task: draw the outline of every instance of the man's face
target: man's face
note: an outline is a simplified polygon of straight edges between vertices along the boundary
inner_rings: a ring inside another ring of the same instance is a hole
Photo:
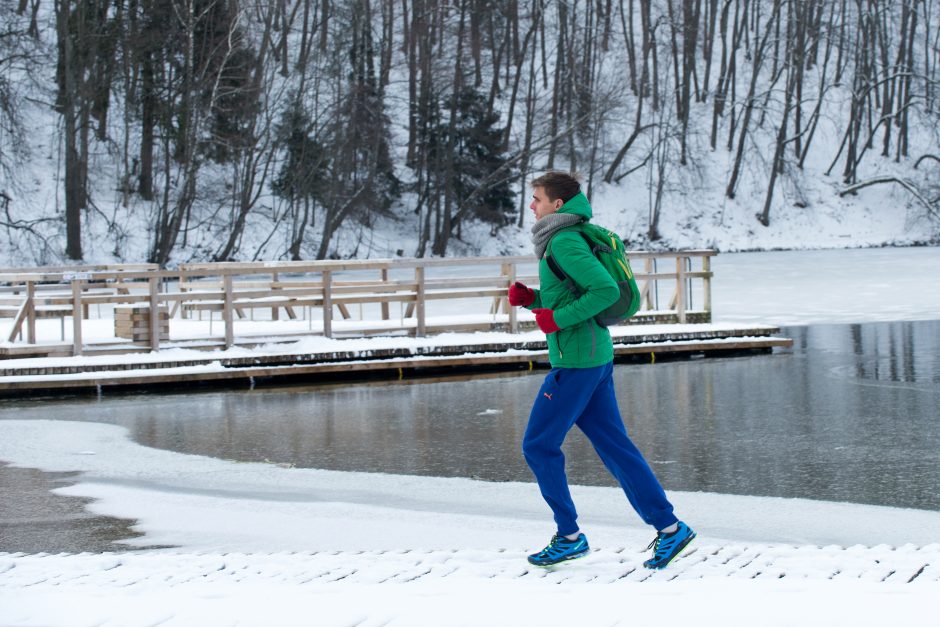
[[[543,187],[533,187],[532,204],[531,202],[530,207],[538,221],[545,216],[554,213],[563,206],[564,202],[560,198],[553,200],[549,200],[547,195]]]

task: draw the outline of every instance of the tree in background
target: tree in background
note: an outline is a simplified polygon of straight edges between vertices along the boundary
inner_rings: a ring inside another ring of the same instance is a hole
[[[228,165],[231,173],[231,192],[225,200],[216,228],[223,236],[224,243],[214,251],[213,260],[234,260],[237,256],[249,217],[266,187],[276,152],[272,129],[279,101],[274,88],[277,65],[266,61],[274,49],[274,33],[279,5],[270,3],[265,7],[259,7],[257,15],[262,25],[256,51],[246,36],[242,16],[234,10],[234,3],[229,7],[230,17],[221,22],[231,24],[226,41],[232,48],[218,72],[212,72],[218,77],[210,103],[212,120],[207,152],[215,162]]]
[[[203,9],[204,17],[196,22],[195,66],[204,68],[205,75],[214,79],[212,83],[206,83],[200,93],[201,103],[207,110],[211,119],[208,136],[200,139],[206,155],[215,162],[226,163],[239,151],[250,147],[253,141],[252,130],[260,107],[259,84],[261,59],[271,44],[270,39],[271,22],[274,11],[269,8],[264,15],[262,36],[257,53],[245,35],[243,20],[239,3],[230,0],[209,2]]]
[[[196,201],[200,171],[207,160],[225,161],[255,141],[251,128],[257,114],[258,78],[250,73],[261,71],[250,60],[256,58],[239,25],[241,17],[236,0],[172,0],[166,23],[163,76],[167,104],[161,121],[163,128],[163,188],[161,196],[155,198],[155,225],[149,261],[167,265],[181,237],[185,247],[188,235],[187,227]],[[245,218],[243,202],[249,200],[253,191],[240,189],[236,193],[236,207],[232,214],[231,230],[223,248],[213,256],[227,259],[234,248]],[[155,2],[149,7],[156,11],[166,10],[165,3]]]
[[[28,155],[28,144],[21,109],[24,105],[11,78],[15,69],[37,62],[31,55],[31,36],[25,24],[17,18],[9,4],[0,2],[0,44],[0,141],[0,182],[0,190],[8,199],[13,191],[6,188],[11,184],[15,161]]]
[[[11,156],[18,147],[15,104],[28,101],[19,88],[30,83],[29,102],[54,102],[62,121],[47,132],[60,146],[64,172],[55,202],[33,203],[44,191],[5,195],[6,242],[14,243],[25,225],[61,259],[86,257],[81,233],[87,221],[114,241],[95,245],[95,254],[123,258],[125,241],[149,237],[147,257],[164,265],[177,258],[239,259],[264,231],[276,257],[355,255],[357,234],[385,219],[410,221],[417,232],[414,254],[446,255],[472,222],[492,231],[506,223],[511,194],[526,197],[525,179],[534,171],[552,168],[580,170],[592,191],[595,181],[649,189],[639,208],[651,239],[659,234],[660,212],[698,191],[722,193],[739,205],[759,196],[756,220],[767,225],[785,201],[807,206],[801,180],[838,172],[843,189],[862,190],[882,162],[899,178],[919,152],[935,152],[925,139],[938,128],[938,3],[919,0],[888,2],[840,0],[450,0],[275,0],[8,0],[0,8],[12,17],[0,26],[0,171],[23,180],[30,169]],[[314,138],[330,158],[315,161],[310,180],[290,181],[284,163],[305,163],[308,157],[289,145]],[[297,101],[310,119],[304,135],[283,134]],[[28,76],[15,64],[26,40],[39,52]],[[809,170],[824,160],[832,162],[827,172]],[[520,228],[526,215],[524,201],[517,206]]]
[[[400,190],[390,153],[390,122],[385,111],[384,92],[375,63],[377,57],[372,28],[373,9],[371,0],[351,0],[344,7],[334,6],[333,25],[342,32],[342,46],[337,48],[332,59],[332,70],[346,77],[335,82],[332,121],[327,126],[324,141],[330,146],[331,158],[327,167],[328,176],[318,193],[324,208],[321,239],[316,254],[317,259],[327,258],[334,234],[347,219],[352,217],[367,226],[371,226],[377,214],[387,214]]]
[[[27,114],[31,105],[28,98],[29,70],[41,66],[46,60],[38,37],[37,4],[28,12],[27,2],[20,2],[15,10],[12,2],[0,2],[0,227],[10,245],[0,243],[0,249],[6,247],[10,252],[20,248],[31,251],[41,264],[62,254],[60,243],[57,239],[62,221],[60,215],[44,216],[35,211],[16,211],[16,199],[26,197],[30,176],[20,171],[19,166],[30,161],[34,153],[31,145]],[[43,185],[50,185],[52,181],[43,181]]]
[[[277,140],[286,153],[280,170],[272,181],[272,191],[278,196],[287,200],[290,231],[288,253],[291,260],[303,259],[301,252],[307,227],[314,225],[316,204],[319,196],[325,191],[328,183],[329,160],[325,149],[313,134],[313,123],[300,98],[295,97],[290,108],[285,111],[276,129]]]
[[[89,209],[88,174],[91,121],[92,109],[97,107],[99,116],[103,116],[102,94],[110,91],[110,86],[102,83],[108,79],[107,74],[96,71],[102,53],[101,46],[110,39],[106,34],[110,29],[110,3],[106,0],[56,0],[55,7],[58,53],[56,68],[57,87],[56,108],[63,118],[63,135],[65,158],[65,224],[66,238],[65,255],[72,260],[83,259],[82,236],[83,213]]]
[[[457,112],[453,129],[449,124],[440,123],[433,134],[431,156],[433,161],[444,161],[448,155],[443,154],[446,138],[453,136],[452,156],[454,173],[451,188],[457,208],[452,220],[454,230],[459,232],[460,225],[466,219],[474,217],[492,225],[493,229],[507,225],[511,222],[514,206],[510,183],[514,174],[507,164],[507,157],[503,142],[504,128],[498,126],[500,116],[488,107],[484,96],[471,87],[466,87],[459,94],[457,100]]]

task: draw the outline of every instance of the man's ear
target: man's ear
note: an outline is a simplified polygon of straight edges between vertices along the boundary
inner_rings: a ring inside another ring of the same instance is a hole
[[[556,198],[553,204],[555,209],[556,210],[560,209],[564,204],[564,201],[560,198]]]

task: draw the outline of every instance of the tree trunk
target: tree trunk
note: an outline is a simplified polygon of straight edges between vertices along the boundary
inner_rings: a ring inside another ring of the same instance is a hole
[[[85,37],[85,5],[79,3],[73,16],[68,0],[57,0],[55,13],[60,57],[58,66],[59,72],[59,91],[57,100],[64,124],[65,162],[65,190],[66,256],[73,260],[81,260],[83,256],[81,230],[83,212],[87,205],[87,182],[86,178],[87,164],[82,162],[88,155],[82,153],[83,121],[87,123],[87,104],[81,94],[81,88],[85,73],[82,67],[77,50]]]
[[[899,130],[898,145],[896,161],[900,161],[901,156],[908,157],[909,137],[909,112],[913,100],[912,91],[914,68],[914,44],[918,13],[911,2],[908,33],[901,32],[901,39],[907,38],[906,47],[907,54],[905,60],[904,74],[901,83],[901,89],[903,96],[899,94],[898,104],[901,108],[898,116]],[[905,0],[905,7],[909,1]]]
[[[788,68],[788,77],[785,92],[783,117],[778,128],[776,139],[774,156],[771,165],[771,171],[762,212],[758,215],[758,219],[763,226],[769,226],[770,220],[770,211],[776,182],[778,175],[782,169],[787,130],[793,95],[796,88],[796,74],[799,70],[795,63],[791,63]]]
[[[432,249],[432,254],[443,257],[446,252],[448,242],[453,230],[452,215],[454,204],[455,161],[457,125],[460,92],[463,88],[462,62],[463,46],[466,12],[466,0],[461,0],[459,8],[460,13],[452,88],[447,138],[447,148],[443,165],[444,192],[444,210]]]
[[[764,52],[769,38],[772,32],[771,25],[777,17],[780,7],[780,0],[774,1],[772,14],[768,20],[762,37],[754,52],[754,61],[752,67],[752,75],[745,107],[737,149],[731,176],[725,191],[727,198],[734,198],[742,164],[750,121],[754,107],[757,81],[764,58]]]
[[[503,144],[504,150],[508,150],[509,146],[515,109],[520,83],[523,76],[522,68],[525,63],[527,53],[529,45],[536,30],[537,19],[533,19],[524,37],[523,43],[516,58],[514,60],[514,76],[512,89],[509,102]],[[530,75],[528,79],[530,83],[534,78]]]
[[[726,0],[723,7],[719,27],[721,38],[722,47],[719,74],[716,85],[714,99],[710,140],[711,150],[716,150],[717,142],[718,121],[723,115],[727,97],[729,77],[729,55],[727,37],[728,14],[732,0]],[[732,50],[729,54],[733,57],[736,51]]]
[[[701,102],[705,102],[708,97],[713,56],[716,23],[718,8],[718,0],[709,0],[706,5],[707,9],[706,33],[703,39],[703,55],[705,66],[705,70],[702,87]]]
[[[141,137],[138,182],[138,194],[145,200],[154,200],[153,171],[154,132],[155,127],[156,95],[154,79],[153,57],[151,51],[147,50],[143,54],[143,61],[141,71],[141,89],[140,93],[141,111]]]
[[[627,51],[628,57],[629,78],[631,90],[634,95],[639,95],[639,90],[637,80],[636,53],[635,46],[635,38],[633,28],[634,0],[628,0],[628,11],[626,14],[622,0],[619,4],[622,28],[625,39],[625,46]]]
[[[802,152],[799,157],[798,167],[802,169],[812,143],[821,113],[826,91],[828,89],[827,76],[832,49],[832,40],[829,39],[826,45],[820,79],[816,106],[810,117],[809,126],[805,143],[802,147]],[[828,30],[832,29],[834,10],[830,12],[830,22]]]

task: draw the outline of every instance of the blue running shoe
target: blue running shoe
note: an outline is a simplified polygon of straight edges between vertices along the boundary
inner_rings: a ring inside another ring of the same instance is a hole
[[[659,531],[656,537],[647,548],[653,550],[653,557],[643,563],[645,567],[651,569],[661,569],[666,567],[696,536],[695,532],[683,522],[679,521],[678,528],[675,532],[667,534]]]
[[[544,549],[537,553],[528,556],[528,562],[537,566],[549,566],[562,562],[579,558],[587,554],[590,549],[585,535],[581,532],[575,540],[569,540],[563,536],[555,534],[550,542]]]

